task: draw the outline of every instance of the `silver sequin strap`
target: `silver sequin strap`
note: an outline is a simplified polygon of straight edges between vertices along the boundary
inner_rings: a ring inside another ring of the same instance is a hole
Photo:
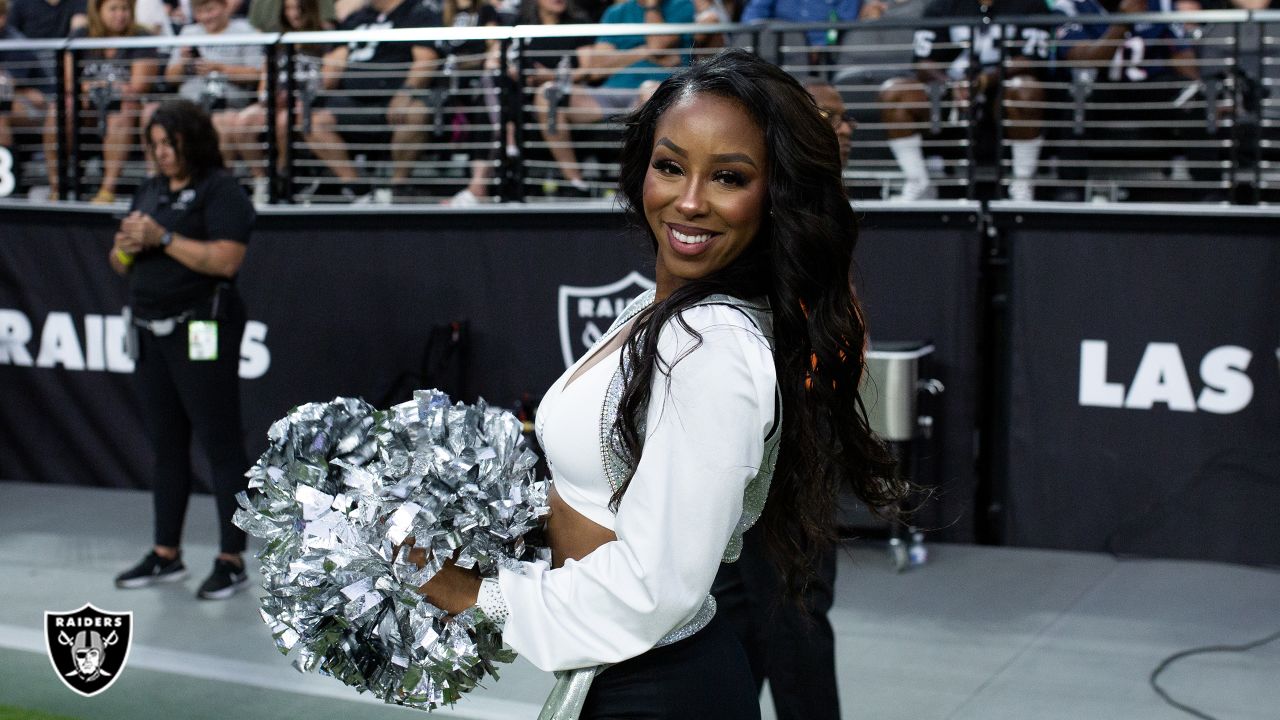
[[[655,647],[665,646],[686,639],[707,626],[717,611],[716,599],[709,593],[700,608],[690,620],[683,625],[669,633],[657,642]]]
[[[555,672],[556,682],[543,707],[538,716],[538,720],[578,720],[585,703],[586,698],[594,678],[606,665]]]
[[[498,580],[494,578],[487,578],[482,580],[476,604],[488,619],[498,625],[500,629],[504,627],[509,615],[509,610],[502,593]]]
[[[591,685],[596,675],[611,665],[603,664],[596,666],[556,672],[556,683],[548,697],[539,715],[537,720],[578,720]],[[683,625],[669,633],[656,643],[655,648],[672,644],[690,637],[705,627],[714,616],[717,608],[715,598],[709,594],[693,617]]]

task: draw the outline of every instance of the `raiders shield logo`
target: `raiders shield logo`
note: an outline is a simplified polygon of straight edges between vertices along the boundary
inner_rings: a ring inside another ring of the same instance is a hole
[[[59,678],[75,692],[88,698],[102,692],[117,680],[127,661],[131,645],[132,612],[116,613],[103,611],[87,604],[75,611],[64,613],[45,611],[45,631],[46,645],[51,663]]]
[[[655,283],[637,272],[632,272],[625,277],[609,285],[594,287],[560,286],[558,296],[559,333],[564,362],[567,368],[589,349],[608,329],[615,319],[632,300],[644,291],[655,287]]]

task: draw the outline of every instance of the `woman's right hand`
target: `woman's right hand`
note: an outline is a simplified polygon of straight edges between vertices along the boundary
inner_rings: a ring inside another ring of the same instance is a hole
[[[132,254],[137,254],[153,243],[149,243],[148,234],[156,234],[151,226],[156,224],[153,219],[139,212],[133,211],[122,221],[120,229],[116,235],[117,243],[124,252]],[[163,229],[160,229],[159,233],[163,233]]]
[[[477,601],[481,578],[476,570],[459,568],[452,557],[444,562],[441,568],[422,586],[417,589],[429,602],[452,615],[457,614],[474,605]],[[428,557],[425,550],[416,547],[416,539],[410,535],[402,545],[395,548],[394,558],[403,550],[404,559],[420,568],[425,567]]]

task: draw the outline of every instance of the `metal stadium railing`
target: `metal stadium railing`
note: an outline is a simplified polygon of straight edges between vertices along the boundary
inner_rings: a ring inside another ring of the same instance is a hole
[[[1276,202],[1280,194],[1280,12],[1233,12],[997,18],[1006,42],[993,42],[977,18],[919,18],[922,0],[893,3],[882,19],[852,23],[719,25],[578,25],[416,29],[183,37],[1,42],[0,143],[0,196],[47,197],[104,201],[127,195],[149,171],[139,132],[160,100],[180,94],[206,106],[216,121],[225,158],[259,203],[438,203],[457,198],[465,188],[472,202],[545,201],[610,197],[617,178],[618,116],[638,105],[661,77],[726,45],[749,48],[801,79],[833,84],[857,126],[844,178],[853,198],[891,198],[904,191],[904,172],[888,138],[918,134],[930,184],[941,197],[1004,198],[1028,192],[1036,199]],[[573,61],[574,51],[540,49],[539,39],[574,37],[588,39],[627,35],[677,36],[675,48],[656,53],[641,88],[596,86],[594,74]],[[200,73],[198,64],[170,57],[187,47],[256,46],[256,73]],[[1132,26],[1178,26],[1178,35],[1110,40],[1072,29],[1122,21]],[[373,64],[369,50],[375,43],[406,43],[431,50],[404,63]],[[1013,141],[1038,137],[1030,175]],[[347,47],[345,68],[325,63],[325,50]]]

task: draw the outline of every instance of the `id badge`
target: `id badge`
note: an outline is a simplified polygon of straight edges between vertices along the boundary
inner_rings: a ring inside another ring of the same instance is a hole
[[[189,361],[216,361],[218,357],[218,323],[214,321],[189,321],[188,326]]]

